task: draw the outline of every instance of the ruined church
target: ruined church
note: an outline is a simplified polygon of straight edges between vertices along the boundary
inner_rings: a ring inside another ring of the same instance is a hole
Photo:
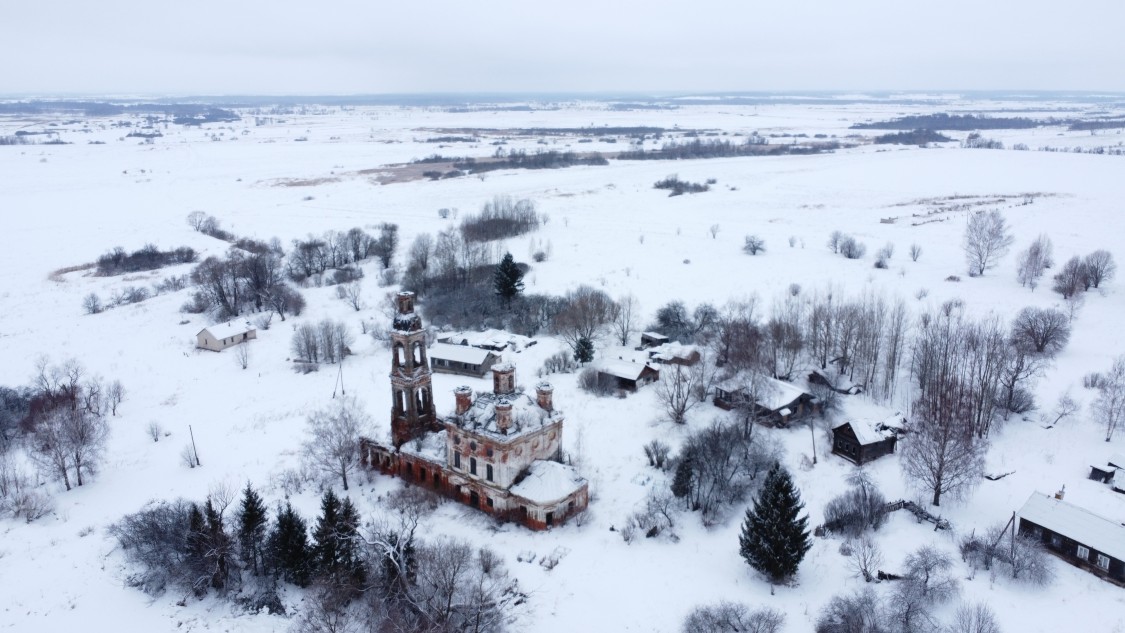
[[[560,462],[563,415],[553,404],[553,387],[544,381],[536,385],[534,397],[516,389],[514,365],[503,363],[492,366],[493,391],[474,394],[467,385],[454,389],[455,412],[442,418],[437,415],[433,402],[432,375],[426,353],[425,336],[420,317],[414,311],[414,293],[401,291],[396,297],[397,312],[392,325],[392,365],[390,375],[392,397],[390,446],[367,438],[361,439],[361,459],[365,466],[427,488],[503,520],[519,522],[533,529],[547,529],[586,509],[588,501],[588,484],[573,467]]]

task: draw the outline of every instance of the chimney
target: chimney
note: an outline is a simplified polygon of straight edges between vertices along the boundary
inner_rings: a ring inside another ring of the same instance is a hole
[[[496,404],[494,408],[496,416],[496,423],[497,427],[501,433],[506,435],[512,424],[512,405],[510,401],[505,398],[501,398]]]
[[[492,369],[493,373],[494,393],[498,396],[506,395],[514,393],[515,389],[515,383],[514,376],[515,368],[513,364],[506,363],[495,365]]]
[[[1065,485],[1063,485],[1060,489],[1060,490],[1055,493],[1054,498],[1057,500],[1063,500],[1065,495]]]
[[[539,382],[536,386],[537,403],[539,407],[550,413],[553,409],[552,394],[553,396],[553,386],[548,382]]]
[[[398,314],[403,315],[413,314],[414,310],[414,301],[415,293],[407,291],[403,291],[396,294],[396,301]]]
[[[457,415],[463,415],[471,408],[472,402],[472,389],[467,386],[461,386],[454,389],[456,412]]]

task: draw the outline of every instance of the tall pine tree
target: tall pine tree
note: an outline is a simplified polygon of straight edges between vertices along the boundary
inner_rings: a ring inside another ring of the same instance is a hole
[[[523,278],[524,274],[520,269],[510,252],[505,254],[501,262],[497,265],[494,275],[494,287],[496,294],[504,300],[506,305],[510,305],[512,300],[524,290]]]
[[[252,570],[255,575],[259,574],[259,569],[262,559],[268,521],[267,511],[259,495],[248,482],[243,492],[239,516],[238,537],[243,565]]]
[[[359,543],[359,514],[350,498],[339,499],[330,489],[322,498],[321,513],[313,532],[313,552],[315,573],[340,587],[346,586],[359,587],[365,577]]]
[[[292,583],[303,587],[308,585],[310,574],[311,553],[308,538],[306,521],[287,502],[283,509],[279,506],[274,530],[270,534],[267,541],[266,557],[275,574]]]
[[[771,582],[781,582],[795,574],[800,563],[811,546],[807,524],[807,516],[798,516],[804,506],[788,472],[775,462],[764,482],[762,488],[751,509],[747,509],[740,537],[740,554],[750,566],[770,578]]]

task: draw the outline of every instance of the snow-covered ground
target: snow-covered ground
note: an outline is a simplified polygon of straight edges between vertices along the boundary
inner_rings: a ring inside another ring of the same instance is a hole
[[[187,290],[87,316],[80,305],[85,294],[153,283],[188,266],[108,279],[77,272],[49,280],[51,271],[92,261],[111,247],[190,246],[207,255],[223,253],[226,244],[192,231],[184,216],[203,209],[236,235],[288,241],[329,230],[397,222],[404,249],[416,235],[456,225],[436,212],[442,207],[471,212],[497,194],[533,198],[550,220],[537,232],[502,245],[522,261],[549,245],[551,257],[527,273],[527,291],[562,293],[582,283],[638,298],[646,320],[671,299],[718,303],[756,293],[769,304],[790,286],[904,297],[918,312],[959,297],[970,311],[1008,319],[1022,307],[1060,304],[1046,283],[1033,293],[1015,282],[1015,253],[1042,232],[1052,236],[1057,261],[1100,248],[1125,258],[1120,211],[1125,195],[1125,157],[1087,154],[866,145],[825,155],[636,162],[378,185],[359,172],[432,154],[490,156],[503,131],[446,147],[422,141],[463,129],[645,125],[739,133],[849,135],[852,122],[939,111],[1058,117],[1103,106],[1068,103],[935,101],[931,104],[695,106],[672,110],[618,112],[596,103],[570,103],[555,111],[454,113],[422,108],[327,108],[320,112],[189,128],[169,125],[150,145],[129,137],[108,118],[55,126],[66,145],[0,146],[0,385],[26,385],[41,354],[57,362],[76,357],[93,374],[122,380],[129,394],[112,424],[107,461],[93,481],[68,493],[48,482],[57,510],[31,525],[0,518],[0,628],[15,631],[218,630],[267,631],[289,627],[289,620],[265,614],[249,615],[215,598],[180,605],[172,593],[153,599],[123,584],[129,568],[106,527],[151,499],[203,499],[214,484],[254,482],[271,506],[284,497],[286,474],[298,468],[306,414],[330,402],[338,378],[335,366],[304,376],[289,369],[291,327],[327,317],[345,320],[358,335],[342,379],[380,425],[389,426],[389,352],[358,331],[361,318],[387,323],[378,305],[377,263],[366,264],[365,309],[358,314],[328,287],[304,290],[309,306],[303,315],[260,332],[244,371],[231,353],[195,351],[193,335],[209,322],[180,312]],[[516,628],[531,631],[674,631],[692,606],[725,598],[786,612],[786,631],[808,631],[828,598],[863,584],[849,575],[835,539],[816,539],[792,587],[771,590],[738,556],[739,508],[723,526],[704,528],[697,515],[684,514],[675,530],[680,538],[624,542],[616,528],[664,475],[647,467],[641,446],[655,437],[677,447],[688,432],[725,413],[707,404],[692,410],[686,429],[663,420],[650,388],[624,399],[591,397],[576,389],[574,375],[554,375],[555,405],[566,413],[564,443],[592,484],[591,521],[536,534],[446,502],[424,525],[429,534],[451,534],[496,548],[531,598]],[[900,512],[877,534],[891,570],[922,543],[955,552],[957,536],[1004,522],[1035,491],[1067,490],[1067,500],[1125,522],[1125,497],[1086,479],[1088,467],[1125,448],[1125,433],[1108,445],[1085,409],[1074,419],[1045,430],[1035,415],[1008,423],[994,436],[987,469],[1013,475],[981,484],[966,501],[941,506],[957,533],[936,532]],[[1032,589],[959,568],[965,599],[989,602],[1007,630],[1125,630],[1125,591],[1054,559],[1058,580],[1047,589]],[[1038,384],[1037,399],[1045,409],[1066,389],[1088,404],[1080,379],[1125,352],[1123,279],[1087,296],[1069,344]],[[960,246],[964,214],[915,227],[910,214],[925,212],[924,199],[956,195],[1007,196],[1000,205],[1016,236],[1013,251],[982,278],[968,278]],[[850,464],[829,454],[829,437],[818,434],[814,468],[808,429],[774,430],[815,526],[827,501],[844,490]],[[1116,131],[1093,134],[1057,127],[983,133],[1011,145],[1066,147],[1120,144]],[[508,356],[524,385],[563,343],[544,337],[539,344]],[[912,498],[895,455],[867,466],[888,499]],[[621,151],[628,142],[608,143],[510,137],[505,148]],[[401,484],[371,475],[350,492],[366,516],[380,512],[380,497]],[[846,261],[824,247],[835,228],[853,234],[869,247],[866,259]],[[670,197],[651,183],[673,173],[688,181],[718,180],[707,193]],[[453,408],[452,388],[465,383],[484,390],[487,381],[434,375],[438,412]],[[892,410],[855,395],[839,414],[881,418]],[[22,129],[45,129],[52,119],[0,118],[0,137]],[[316,516],[319,491],[307,486],[292,499],[307,518]],[[180,459],[191,426],[203,467],[189,470]],[[562,555],[554,570],[516,560],[521,552]],[[873,253],[889,241],[897,246],[888,270],[872,268]],[[763,236],[767,251],[751,258],[740,249],[747,234]],[[170,434],[154,444],[145,430],[155,420]],[[280,186],[281,179],[324,179],[310,186]],[[917,263],[906,255],[912,242],[923,248]],[[906,390],[889,407],[906,407]],[[1048,194],[1022,206],[1024,194]]]

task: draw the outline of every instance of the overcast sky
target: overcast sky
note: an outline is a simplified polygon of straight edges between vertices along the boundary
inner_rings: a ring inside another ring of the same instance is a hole
[[[0,8],[5,28],[0,41],[0,94],[363,94],[417,92],[584,92],[645,93],[806,90],[1074,90],[1125,91],[1125,3],[1121,0],[943,0],[935,3],[906,0],[694,0],[690,2],[590,0],[400,0],[396,2],[323,0],[198,0],[172,3],[117,0],[58,2],[8,0]]]

